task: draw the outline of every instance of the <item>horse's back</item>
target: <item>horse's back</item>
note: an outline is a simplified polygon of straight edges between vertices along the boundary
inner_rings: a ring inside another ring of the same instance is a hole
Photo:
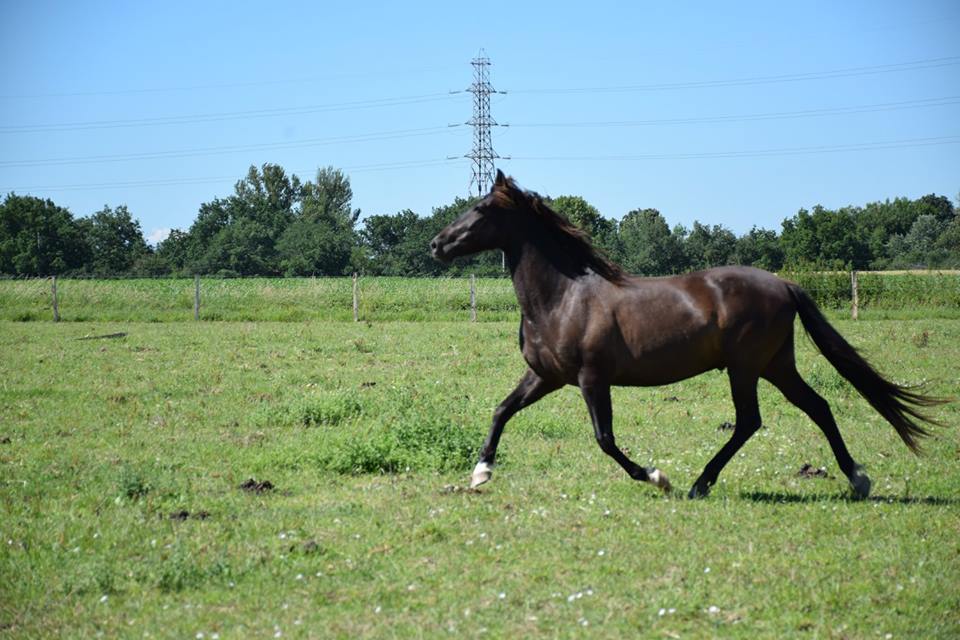
[[[660,384],[696,375],[707,370],[732,366],[757,366],[769,360],[792,330],[794,309],[786,282],[766,271],[748,267],[720,267],[699,272],[663,278],[632,278],[621,289],[615,315],[616,331],[623,343],[622,356],[616,358],[621,384]]]
[[[689,276],[695,280],[699,279],[712,290],[721,350],[726,366],[739,366],[761,370],[792,333],[796,309],[786,281],[769,272],[751,267],[730,266],[711,269]]]

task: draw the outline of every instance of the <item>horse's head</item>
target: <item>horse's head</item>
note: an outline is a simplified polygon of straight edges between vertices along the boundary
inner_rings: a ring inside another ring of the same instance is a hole
[[[498,170],[494,186],[489,194],[447,226],[433,238],[430,244],[432,254],[436,259],[447,262],[457,257],[468,255],[491,249],[504,249],[510,236],[511,217],[510,213],[516,206],[518,199],[524,197],[523,193],[513,182]]]

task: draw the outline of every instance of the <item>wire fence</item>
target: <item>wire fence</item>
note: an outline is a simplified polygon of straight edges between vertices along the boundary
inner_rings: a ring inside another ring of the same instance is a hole
[[[440,278],[368,277],[268,278],[225,278],[207,276],[192,278],[29,278],[0,280],[0,321],[128,321],[161,322],[201,320],[206,321],[497,321],[518,319],[520,312],[510,279],[502,278],[446,277]],[[786,278],[798,282],[829,313],[864,318],[923,316],[960,318],[960,272],[922,272],[900,273],[866,272],[781,274]]]

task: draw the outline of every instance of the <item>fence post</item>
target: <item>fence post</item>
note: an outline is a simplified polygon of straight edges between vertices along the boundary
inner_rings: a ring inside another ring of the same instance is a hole
[[[475,275],[471,274],[470,279],[470,294],[471,316],[471,322],[476,322],[477,318],[476,298]]]
[[[54,275],[51,279],[51,286],[52,302],[53,316],[54,322],[59,322],[60,318],[58,306],[58,298],[56,276]]]
[[[355,271],[353,274],[353,316],[354,322],[358,322],[359,318],[358,307],[358,275]]]
[[[858,272],[854,269],[851,273],[851,275],[852,310],[851,311],[853,321],[858,319],[859,306],[858,295]]]
[[[195,276],[195,286],[194,309],[194,320],[198,321],[200,318],[200,277],[197,273]]]

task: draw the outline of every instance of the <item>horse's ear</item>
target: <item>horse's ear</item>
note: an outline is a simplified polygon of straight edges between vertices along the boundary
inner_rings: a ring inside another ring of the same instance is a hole
[[[497,172],[494,184],[494,186],[499,187],[503,187],[507,186],[508,179],[500,169],[497,169]]]

